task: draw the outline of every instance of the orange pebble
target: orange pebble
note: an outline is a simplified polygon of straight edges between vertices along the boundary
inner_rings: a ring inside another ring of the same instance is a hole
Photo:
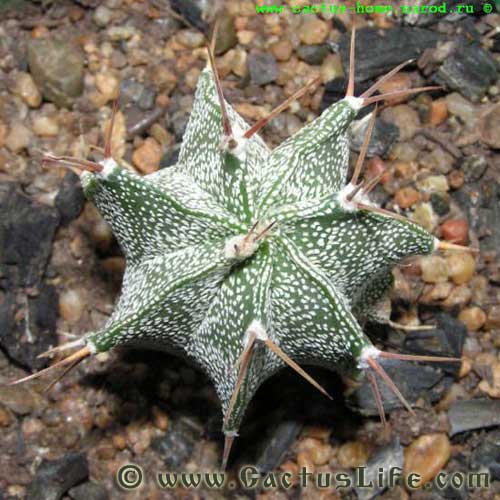
[[[461,219],[449,219],[441,225],[441,230],[442,238],[447,241],[457,244],[462,245],[466,245],[468,242],[468,221]]]

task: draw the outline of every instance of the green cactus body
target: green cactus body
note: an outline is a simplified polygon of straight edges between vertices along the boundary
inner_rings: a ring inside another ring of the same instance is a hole
[[[417,225],[358,208],[346,198],[352,187],[347,181],[349,149],[348,129],[360,107],[360,98],[348,97],[331,106],[319,117],[271,152],[257,134],[246,140],[241,134],[249,127],[228,104],[227,111],[238,145],[231,153],[220,146],[223,133],[221,112],[212,72],[207,68],[200,77],[193,109],[176,166],[142,177],[129,172],[110,159],[103,161],[103,172],[81,174],[87,198],[93,201],[114,232],[124,252],[127,262],[122,291],[114,312],[102,330],[85,335],[85,342],[92,352],[104,352],[116,346],[145,346],[182,354],[205,370],[215,385],[225,416],[224,431],[229,437],[237,433],[246,408],[259,386],[285,364],[264,342],[269,339],[294,361],[319,365],[344,373],[364,371],[364,352],[377,352],[361,329],[360,321],[373,317],[391,284],[391,267],[410,255],[431,253],[435,247],[435,238]],[[248,345],[250,333],[256,339],[243,380],[230,409],[238,378],[237,360]],[[258,221],[256,232],[276,223],[262,239],[255,241],[247,236]]]

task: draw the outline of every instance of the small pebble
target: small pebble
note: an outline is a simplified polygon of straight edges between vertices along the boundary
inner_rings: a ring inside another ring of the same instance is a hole
[[[469,282],[472,278],[474,274],[476,265],[473,256],[468,252],[450,252],[446,257],[446,259],[448,274],[452,280],[456,285],[461,285]]]
[[[443,239],[460,245],[467,245],[468,241],[468,222],[463,219],[449,219],[441,225],[441,234]]]
[[[314,16],[306,17],[301,26],[298,33],[300,38],[303,43],[308,45],[313,44],[319,44],[323,43],[326,39],[331,28],[330,28],[329,24],[321,20]]]
[[[340,54],[328,54],[321,65],[320,72],[321,79],[323,83],[339,78],[344,77],[344,72],[341,60]]]
[[[288,39],[282,39],[275,43],[270,46],[270,51],[278,61],[284,62],[289,60],[293,51],[293,46]]]
[[[418,191],[411,187],[406,187],[399,190],[398,191],[395,196],[395,201],[402,209],[406,209],[416,204],[420,199],[420,195]]]
[[[448,116],[448,107],[446,99],[442,98],[433,101],[431,105],[430,114],[430,123],[434,126],[438,126],[446,120]]]
[[[411,473],[415,473],[419,474],[421,481],[415,484],[416,487],[423,487],[425,483],[432,480],[443,468],[450,458],[451,452],[451,446],[448,437],[442,433],[422,435],[412,443],[405,451],[405,458],[403,475],[407,477]]]
[[[14,122],[11,127],[5,139],[5,145],[10,151],[14,153],[18,153],[29,146],[32,136],[31,131],[24,125],[20,122]]]
[[[431,203],[420,203],[415,209],[411,216],[411,220],[420,225],[429,232],[433,232],[434,229],[437,223],[437,218],[432,207]]]
[[[406,141],[412,138],[420,128],[420,119],[417,111],[411,107],[405,104],[398,105],[386,108],[382,111],[381,116],[385,121],[396,125],[399,129],[400,134],[399,139],[401,141]]]
[[[476,331],[480,329],[484,325],[486,321],[486,315],[484,311],[480,308],[475,306],[464,309],[459,313],[458,319],[466,325],[469,331]]]
[[[476,124],[478,119],[479,109],[478,107],[463,97],[460,93],[455,92],[447,95],[445,98],[447,104],[448,112],[453,115],[458,116],[463,122],[467,124],[469,128],[473,128]]]
[[[74,289],[70,289],[62,292],[59,297],[59,312],[62,317],[66,320],[72,323],[79,320],[85,308],[85,301],[82,294],[80,290]]]
[[[444,299],[448,298],[453,288],[453,284],[447,281],[443,281],[435,284],[434,286],[430,285],[424,288],[424,292],[419,299],[420,303],[425,304],[431,304]],[[430,287],[429,291],[426,289]]]
[[[429,256],[424,256],[420,258],[420,265],[422,272],[422,278],[425,282],[430,283],[434,283],[443,282],[447,280],[449,271],[447,261],[443,258],[434,254]]]
[[[412,88],[412,81],[409,74],[400,72],[396,74],[380,85],[379,90],[382,95],[383,94],[396,91],[406,90]],[[400,96],[390,97],[384,101],[390,105],[404,102],[410,97],[407,95]]]
[[[462,307],[466,305],[471,300],[472,294],[471,290],[467,286],[463,285],[455,286],[447,298],[442,303],[443,308],[453,308],[457,306]]]
[[[127,445],[126,435],[122,434],[114,434],[112,438],[112,442],[116,449],[121,451],[125,449]]]
[[[434,192],[447,192],[449,188],[446,176],[442,175],[431,175],[422,180],[417,182],[417,187],[422,191],[431,193]]]
[[[489,309],[486,322],[486,328],[491,329],[499,329],[500,327],[500,305],[494,305]]]
[[[95,81],[96,86],[99,91],[105,98],[105,102],[118,98],[120,86],[120,81],[116,76],[109,72],[96,74]]]
[[[148,174],[157,171],[159,167],[162,154],[162,148],[154,138],[147,138],[141,146],[135,150],[132,156],[132,161],[135,167],[143,174]]]
[[[390,152],[390,159],[395,160],[399,160],[403,162],[410,162],[415,161],[419,154],[419,150],[413,142],[398,142],[392,146]]]
[[[193,30],[187,29],[186,30],[182,30],[177,33],[176,37],[178,42],[185,47],[190,49],[194,49],[200,47],[205,44],[205,37],[201,32]]]
[[[58,122],[54,119],[48,116],[35,116],[32,120],[32,128],[35,134],[42,137],[48,137],[57,136],[59,132],[59,127]]]
[[[231,49],[236,45],[238,41],[234,18],[224,11],[218,15],[218,28],[219,26],[218,34],[215,45],[215,54],[220,55],[226,52]]]
[[[302,440],[299,445],[298,449],[301,451],[306,451],[315,465],[322,465],[326,464],[329,460],[331,455],[332,450],[330,445],[322,443],[319,439],[309,437]]]
[[[17,76],[14,89],[15,93],[20,96],[29,107],[34,108],[38,108],[42,101],[42,97],[31,75],[28,73],[21,72]]]
[[[344,443],[339,449],[337,455],[337,459],[341,467],[350,468],[365,466],[369,455],[369,451],[367,447],[363,442],[357,441]]]
[[[136,32],[135,28],[131,26],[112,26],[107,30],[107,34],[110,40],[117,42],[124,40],[129,40]]]
[[[104,27],[108,26],[112,19],[113,14],[112,11],[103,5],[99,5],[95,10],[92,17],[96,25],[100,27]]]
[[[487,379],[481,381],[478,386],[479,390],[485,393],[492,398],[496,399],[500,399],[500,362],[495,361],[490,365],[491,373],[491,380],[485,380]]]
[[[453,156],[440,147],[436,147],[429,153],[424,153],[420,154],[418,160],[421,166],[424,167],[430,171],[441,174],[448,174],[452,170],[455,160]]]

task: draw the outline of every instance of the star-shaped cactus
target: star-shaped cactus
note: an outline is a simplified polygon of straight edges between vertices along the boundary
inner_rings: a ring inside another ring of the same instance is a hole
[[[274,114],[250,128],[225,100],[216,74],[209,67],[200,74],[194,105],[176,166],[142,177],[123,168],[111,157],[109,133],[103,162],[50,157],[45,161],[79,167],[85,192],[111,226],[127,259],[121,295],[112,316],[102,329],[52,351],[81,348],[57,364],[71,367],[85,357],[119,346],[145,346],[184,355],[205,370],[214,384],[223,408],[225,441],[224,464],[247,407],[258,387],[281,367],[289,365],[325,394],[325,390],[300,367],[299,363],[319,365],[351,375],[368,374],[382,418],[383,412],[374,371],[403,399],[376,359],[391,356],[409,360],[422,358],[381,352],[375,348],[360,326],[367,319],[389,322],[379,307],[391,285],[391,268],[407,256],[432,252],[442,244],[421,227],[374,206],[367,197],[374,184],[358,182],[373,123],[373,117],[353,176],[348,183],[349,128],[361,108],[386,96],[373,96],[381,81],[360,97],[353,97],[353,63],[346,97],[325,110],[323,114],[271,152],[257,133]],[[392,76],[401,66],[382,79]]]

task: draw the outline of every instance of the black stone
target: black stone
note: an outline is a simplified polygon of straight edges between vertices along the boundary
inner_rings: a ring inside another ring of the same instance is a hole
[[[252,82],[257,85],[264,85],[275,81],[278,76],[278,68],[276,60],[272,54],[268,53],[249,54],[247,63],[251,79]]]
[[[399,129],[396,125],[387,122],[377,117],[369,144],[367,154],[368,157],[379,156],[384,156],[390,148],[397,140],[399,136]],[[364,139],[368,124],[369,119],[366,119],[362,127],[353,127],[351,149],[358,152],[360,151]]]
[[[433,208],[437,215],[442,216],[446,215],[449,211],[450,207],[449,202],[449,197],[440,193],[432,193],[430,198],[431,204]]]
[[[165,436],[154,439],[150,446],[160,454],[165,464],[170,470],[175,471],[179,470],[182,466],[190,457],[193,451],[195,443],[200,439],[200,429],[189,420],[183,418],[176,422]]]
[[[209,26],[203,19],[203,13],[198,4],[199,2],[192,0],[170,0],[170,4],[173,10],[182,16],[187,22],[187,24],[195,27],[201,31],[207,36],[209,32]]]
[[[359,500],[369,500],[377,496],[389,486],[389,474],[391,470],[399,471],[401,474],[404,463],[404,452],[397,436],[387,445],[377,450],[370,458],[366,465],[365,474],[365,485],[373,481],[374,487],[364,487],[354,486]],[[383,481],[381,485],[378,484],[379,472],[382,468],[384,472]]]
[[[102,485],[89,481],[72,488],[68,491],[68,495],[74,500],[107,500],[109,497],[108,493]]]
[[[298,57],[302,60],[309,64],[314,65],[320,65],[323,61],[330,51],[327,44],[320,45],[302,45],[297,48],[296,52]]]
[[[405,336],[405,340],[403,346],[405,352],[422,355],[452,357],[461,357],[464,343],[467,336],[467,329],[464,324],[446,313],[441,313],[436,315],[434,321],[436,328],[426,331],[410,332]],[[457,375],[460,369],[460,363],[452,362],[448,363],[439,363],[439,367],[445,371],[454,375]]]
[[[16,185],[3,183],[0,187],[0,212],[2,216],[0,220],[0,274],[12,285],[27,287],[33,286],[39,281],[43,274],[51,252],[52,242],[56,230],[59,224],[59,215],[56,209],[35,202],[19,192]]]
[[[69,489],[88,478],[89,473],[87,460],[84,454],[77,453],[70,453],[57,460],[44,460],[38,468],[34,479],[28,486],[26,500],[59,500]]]
[[[282,461],[285,454],[291,446],[298,436],[302,428],[302,424],[294,420],[288,420],[279,412],[282,418],[271,425],[271,428],[261,446],[255,465],[259,472],[266,473],[276,468]]]
[[[469,460],[469,466],[471,470],[480,471],[488,470],[493,480],[500,480],[500,429],[487,434],[480,444],[472,453]]]
[[[432,403],[439,401],[446,390],[452,384],[453,378],[445,376],[442,370],[434,366],[413,363],[404,361],[383,359],[378,361],[394,382],[405,398],[411,404],[415,403],[420,397],[424,396]],[[363,415],[368,416],[379,416],[369,381],[365,379],[362,384],[347,400],[348,405]],[[401,402],[377,375],[378,384],[382,397],[384,408],[387,411],[402,407]]]
[[[442,38],[438,33],[425,29],[410,27],[397,27],[381,31],[374,28],[364,28],[356,31],[355,82],[361,82],[386,73],[402,62],[419,57],[425,49],[435,47],[437,42]],[[350,33],[344,33],[341,37],[339,43],[345,74],[348,74],[350,39]]]
[[[69,171],[65,176],[62,182],[55,200],[55,206],[59,212],[62,225],[66,225],[79,216],[83,208],[85,200],[79,177],[73,172]]]
[[[344,98],[346,94],[347,84],[347,79],[343,78],[336,78],[336,79],[328,81],[325,85],[324,91],[320,105],[320,112],[324,111],[329,106]],[[371,82],[363,82],[356,86],[356,95],[359,95],[369,88]],[[361,109],[357,116],[360,118],[371,111],[369,107]]]
[[[495,176],[489,175],[490,168],[484,173],[479,181],[466,183],[458,190],[451,193],[451,195],[455,201],[467,214],[469,227],[481,235],[479,242],[481,251],[496,250],[500,247],[500,224],[497,223],[500,219],[500,186]],[[496,164],[492,166],[496,169]]]
[[[446,85],[450,88],[459,92],[465,97],[474,102],[478,102],[486,93],[490,85],[494,83],[498,77],[498,66],[496,62],[489,52],[478,43],[472,43],[464,38],[457,41],[455,49],[451,55],[447,57],[435,75],[438,82]]]
[[[487,428],[500,425],[500,400],[482,399],[472,399],[474,400],[459,401],[452,403],[448,411],[448,417],[450,425],[448,433],[452,436],[467,431],[478,429]]]

